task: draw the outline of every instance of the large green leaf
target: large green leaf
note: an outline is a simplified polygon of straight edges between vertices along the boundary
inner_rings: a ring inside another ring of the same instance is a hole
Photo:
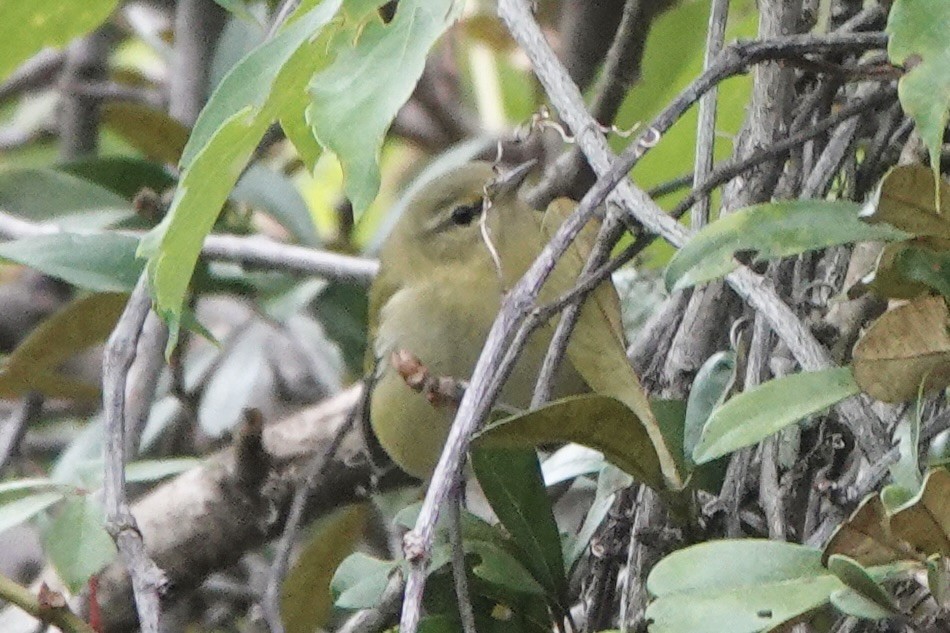
[[[429,48],[458,16],[464,3],[453,0],[401,0],[394,18],[388,25],[374,19],[361,26],[351,36],[336,38],[340,48],[333,64],[315,76],[310,84],[312,103],[307,112],[307,119],[321,144],[335,153],[341,162],[345,178],[344,188],[358,218],[376,196],[380,180],[378,160],[384,136],[400,108],[409,98],[422,73]]]
[[[223,205],[254,150],[270,123],[277,119],[288,103],[305,88],[316,67],[323,62],[313,41],[340,8],[340,0],[326,0],[291,23],[275,37],[257,47],[228,73],[209,100],[198,119],[183,153],[180,165],[182,175],[171,208],[162,223],[143,239],[141,253],[149,257],[148,268],[158,312],[168,321],[174,338],[180,323],[182,305],[204,238],[211,229]]]
[[[20,64],[45,47],[63,47],[75,38],[94,29],[107,19],[117,4],[119,0],[84,0],[77,2],[65,2],[61,0],[0,0],[0,40],[3,44],[3,53],[0,57],[0,80],[4,79]]]
[[[828,603],[833,593],[849,587],[821,564],[821,551],[792,543],[749,539],[707,542],[678,551],[659,562],[648,576],[648,589],[656,598],[647,608],[647,617],[653,621],[651,633],[755,633],[768,630]],[[877,581],[886,576],[890,568],[868,570]]]
[[[33,222],[55,221],[63,229],[87,229],[104,228],[120,220],[131,217],[134,213],[130,204],[126,199],[104,188],[75,176],[50,169],[26,169],[0,170],[0,209]]]
[[[160,164],[140,159],[123,156],[98,156],[79,159],[57,165],[57,169],[105,188],[128,200],[132,200],[143,188],[147,187],[157,192],[161,192],[175,184],[175,178]]]
[[[887,241],[909,239],[909,234],[886,225],[869,225],[859,218],[860,205],[848,202],[816,200],[796,200],[755,205],[730,214],[703,228],[676,254],[666,270],[665,281],[668,289],[678,290],[723,276],[737,267],[734,254],[740,251],[756,251],[758,260],[763,260],[794,255],[810,250],[853,242],[868,241]]]
[[[7,398],[17,397],[29,391],[38,391],[49,397],[96,399],[99,394],[99,386],[82,382],[56,370],[59,365],[77,353],[105,340],[110,333],[125,306],[127,296],[123,294],[110,294],[102,293],[74,300],[42,323],[6,358],[0,368],[0,397]]]
[[[63,489],[58,491],[40,492],[21,497],[7,503],[0,505],[0,532],[20,524],[38,514],[61,500],[67,495],[67,491]]]
[[[735,450],[758,442],[786,426],[824,409],[860,391],[848,367],[821,371],[800,373],[769,381],[732,398],[712,413],[693,452],[693,459],[699,465]]]
[[[637,416],[625,405],[614,398],[593,394],[588,394],[560,399],[535,410],[507,418],[489,426],[481,432],[475,442],[475,446],[498,447],[522,447],[561,442],[573,442],[601,451],[606,459],[638,480],[659,490],[665,485],[658,457],[648,434]]]
[[[330,587],[336,607],[347,609],[363,609],[377,606],[391,576],[399,565],[398,561],[376,559],[360,551],[347,557],[337,568],[330,583]]]
[[[82,494],[68,497],[44,534],[45,550],[58,574],[72,592],[78,592],[92,575],[98,572],[113,559],[116,553],[115,545],[103,526],[104,517],[102,508],[92,495]]]
[[[900,99],[905,111],[913,117],[919,134],[930,150],[931,163],[935,176],[939,177],[940,154],[944,132],[950,113],[950,40],[947,36],[950,31],[950,4],[944,0],[896,0],[890,10],[886,29],[889,34],[888,55],[893,63],[905,66],[906,72],[899,82],[898,89]]]
[[[0,244],[0,258],[18,263],[86,289],[103,292],[131,292],[145,264],[134,257],[139,240],[132,236],[116,233],[83,234],[57,233],[24,238]]]
[[[333,606],[330,585],[336,569],[347,555],[354,549],[362,535],[367,513],[367,504],[359,504],[346,507],[321,520],[312,531],[309,539],[284,579],[281,589],[281,615],[287,633],[308,633],[326,626]]]
[[[309,246],[317,246],[320,240],[307,204],[292,181],[287,176],[260,165],[252,165],[243,175],[235,187],[231,195],[232,200],[243,202],[261,209],[268,213],[284,227],[302,244]]]
[[[567,584],[559,534],[550,502],[547,497],[536,453],[533,449],[494,449],[480,448],[472,451],[472,465],[479,482],[493,510],[507,531],[524,554],[523,562],[534,578],[546,590],[550,604],[566,607]]]

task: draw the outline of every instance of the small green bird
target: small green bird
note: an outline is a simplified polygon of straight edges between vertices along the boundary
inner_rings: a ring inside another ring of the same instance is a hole
[[[380,272],[370,291],[369,324],[372,345],[368,359],[375,368],[375,381],[370,400],[370,423],[379,442],[396,464],[417,478],[428,479],[437,463],[456,409],[431,403],[426,395],[410,387],[391,361],[394,352],[407,353],[420,361],[431,376],[468,380],[500,307],[502,297],[526,271],[549,238],[576,205],[568,200],[554,201],[543,214],[518,198],[518,190],[530,168],[530,164],[498,177],[489,163],[476,161],[444,174],[415,196],[385,242],[380,253]],[[609,279],[600,285],[584,304],[552,391],[555,398],[592,391],[619,399],[640,417],[658,451],[668,454],[639,381],[626,357],[618,297]],[[500,395],[503,403],[523,410],[529,406],[536,379],[557,322],[553,321],[535,330]],[[590,249],[597,228],[589,225],[555,268],[538,297],[543,304],[571,289]]]

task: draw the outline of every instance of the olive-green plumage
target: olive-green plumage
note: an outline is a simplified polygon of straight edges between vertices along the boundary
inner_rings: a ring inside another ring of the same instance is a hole
[[[425,396],[411,389],[389,362],[394,350],[406,350],[417,356],[433,375],[468,380],[497,313],[503,292],[511,288],[530,266],[553,231],[574,207],[570,201],[555,201],[544,214],[533,210],[517,197],[517,186],[499,187],[484,218],[489,238],[501,261],[499,272],[480,229],[481,202],[486,185],[496,177],[489,163],[471,163],[439,177],[412,200],[385,243],[380,254],[380,273],[370,292],[371,361],[376,368],[376,379],[370,403],[370,423],[381,445],[398,465],[415,477],[428,478],[439,458],[455,409],[431,405]],[[641,416],[653,416],[625,355],[617,295],[611,283],[605,281],[585,303],[555,383],[554,397],[593,391],[618,398]],[[535,381],[554,329],[551,323],[535,331],[500,397],[506,404],[525,409],[529,404]],[[550,301],[571,288],[589,250],[594,228],[590,226],[562,259],[542,289],[540,302]]]

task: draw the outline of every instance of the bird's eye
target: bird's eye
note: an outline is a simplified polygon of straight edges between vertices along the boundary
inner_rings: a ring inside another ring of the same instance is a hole
[[[460,226],[467,226],[482,212],[483,202],[480,198],[479,200],[470,204],[456,206],[451,213],[451,218],[453,223]]]

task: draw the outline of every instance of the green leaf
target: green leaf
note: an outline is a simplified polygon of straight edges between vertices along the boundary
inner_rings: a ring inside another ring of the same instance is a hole
[[[112,539],[103,527],[104,517],[102,509],[91,494],[83,494],[68,497],[44,534],[44,548],[59,576],[73,593],[80,591],[91,575],[97,573],[115,557],[116,549]]]
[[[59,491],[37,493],[22,497],[0,506],[0,532],[1,532],[20,524],[36,515],[63,499],[68,492],[64,489]]]
[[[342,508],[320,521],[311,532],[310,537],[283,581],[281,589],[281,616],[287,633],[309,633],[325,627],[333,606],[330,585],[336,569],[357,544],[362,535],[367,513],[367,504],[356,504]]]
[[[8,356],[0,367],[0,397],[13,398],[32,390],[40,392],[50,397],[94,399],[99,395],[99,386],[79,381],[56,371],[59,365],[77,353],[107,339],[126,304],[127,296],[123,294],[107,294],[103,293],[80,298],[71,302],[42,323]]]
[[[126,102],[113,102],[105,104],[102,114],[103,124],[148,158],[173,165],[178,163],[189,136],[189,129],[165,112],[140,103]]]
[[[828,569],[838,577],[848,588],[831,593],[831,602],[840,610],[849,615],[870,619],[881,619],[897,614],[899,610],[894,600],[876,580],[858,563],[854,559],[836,553],[828,558]]]
[[[920,430],[920,411],[918,407],[907,411],[897,425],[894,431],[894,436],[898,443],[899,455],[898,461],[889,467],[893,483],[908,490],[911,496],[917,493],[922,483],[922,478],[918,459]]]
[[[383,139],[398,111],[411,95],[422,73],[429,49],[460,14],[463,3],[452,0],[401,0],[394,18],[388,25],[374,20],[358,27],[352,35],[337,38],[340,49],[332,66],[314,76],[310,84],[312,103],[306,115],[316,137],[324,147],[333,151],[341,162],[345,178],[344,187],[357,219],[375,198],[380,180],[378,160]]]
[[[476,439],[475,445],[489,447],[521,447],[560,442],[573,442],[601,451],[606,459],[641,482],[657,489],[665,487],[662,472],[651,439],[637,416],[625,405],[615,398],[593,394],[587,394],[560,399],[538,409],[504,419],[485,428]]]
[[[264,210],[282,225],[302,244],[309,246],[317,246],[320,241],[308,206],[292,181],[284,175],[260,165],[252,165],[241,177],[231,194],[232,199]]]
[[[737,268],[734,254],[740,251],[756,251],[758,261],[799,254],[810,250],[859,241],[887,241],[908,239],[911,235],[886,225],[871,225],[861,220],[858,215],[860,205],[848,202],[816,200],[796,200],[755,205],[725,216],[700,230],[673,258],[666,270],[665,281],[668,290],[678,290],[721,277]]]
[[[825,604],[831,593],[844,587],[840,580],[821,565],[821,550],[784,542],[748,539],[714,541],[692,546],[669,555],[654,567],[647,580],[647,588],[656,598],[648,607],[646,615],[652,622],[650,633],[753,633],[770,630],[780,624]]]
[[[129,202],[122,197],[93,183],[71,175],[50,169],[11,169],[0,171],[0,208],[21,218],[35,222],[54,221],[63,230],[105,228],[120,220],[132,217],[134,213]]]
[[[24,265],[82,288],[100,292],[132,292],[145,264],[135,259],[135,253],[139,240],[131,236],[117,233],[77,234],[64,232],[25,238],[0,244],[0,258]]]
[[[104,156],[80,159],[57,165],[57,169],[100,186],[128,200],[132,200],[141,189],[147,187],[159,193],[174,185],[176,181],[161,164],[140,159],[123,156]]]
[[[388,561],[375,558],[361,552],[357,552],[347,557],[337,568],[330,583],[330,587],[336,606],[343,609],[363,609],[377,606],[393,572],[399,565],[399,561]]]
[[[496,586],[519,593],[541,596],[547,595],[544,589],[524,566],[517,559],[504,549],[492,542],[477,540],[466,540],[464,544],[465,551],[477,555],[479,562],[472,567],[472,572],[481,579]]]
[[[15,68],[45,47],[61,48],[77,37],[93,30],[107,19],[117,4],[119,0],[84,0],[80,2],[63,2],[59,0],[0,0],[0,39],[3,43],[3,53],[0,57],[0,80],[6,79]]]
[[[257,47],[228,73],[209,100],[198,119],[183,153],[180,165],[182,175],[171,208],[161,224],[143,239],[140,253],[149,258],[148,269],[158,312],[169,324],[174,342],[180,325],[182,305],[204,238],[211,229],[228,195],[270,123],[279,117],[284,107],[305,87],[317,65],[321,63],[313,42],[321,30],[335,15],[341,0],[324,0],[321,4],[287,26],[272,39]]]
[[[786,426],[818,412],[850,396],[857,394],[859,389],[848,367],[814,372],[804,372],[769,381],[734,397],[712,413],[693,452],[693,459],[699,465],[743,447],[753,445]]]
[[[211,437],[219,437],[243,419],[243,411],[261,390],[262,381],[268,377],[269,370],[266,352],[272,332],[265,324],[256,323],[236,333],[228,343],[229,347],[203,390],[197,413],[198,423],[202,430]]]
[[[533,449],[493,449],[479,448],[472,451],[472,465],[479,483],[499,520],[525,555],[523,561],[537,582],[546,590],[550,603],[566,607],[567,584],[559,534],[550,502],[547,497],[536,453]]]
[[[890,10],[886,30],[889,35],[888,54],[893,64],[905,66],[906,71],[898,85],[898,94],[904,110],[914,119],[918,132],[930,151],[931,163],[935,177],[939,178],[940,154],[944,132],[950,113],[950,40],[946,37],[950,29],[950,4],[942,0],[896,0]]]
[[[566,555],[566,562],[569,568],[576,563],[587,548],[596,531],[606,517],[618,492],[631,486],[633,482],[629,475],[610,465],[604,465],[597,480],[597,487],[594,499],[583,522]]]
[[[684,428],[683,452],[687,463],[693,465],[693,452],[700,439],[704,427],[713,411],[721,405],[735,381],[736,355],[734,351],[723,351],[713,355],[705,362],[697,373],[689,393]]]
[[[129,463],[126,467],[125,474],[126,481],[135,483],[155,481],[179,474],[201,465],[201,460],[194,458],[167,458],[155,460],[143,460]]]
[[[896,256],[894,264],[897,271],[908,280],[923,283],[942,295],[945,299],[950,300],[950,251],[935,251],[931,249],[912,246],[908,246]]]

